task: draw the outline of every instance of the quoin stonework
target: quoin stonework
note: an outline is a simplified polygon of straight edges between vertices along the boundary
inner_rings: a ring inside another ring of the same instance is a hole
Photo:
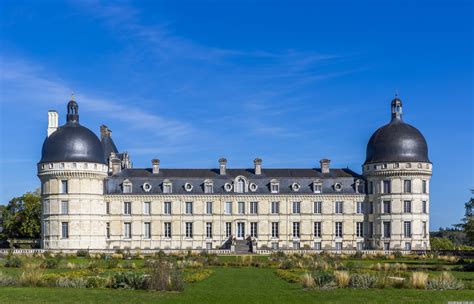
[[[118,150],[112,138],[112,132],[104,125],[100,127],[100,139],[90,130],[79,123],[79,105],[72,99],[67,105],[67,122],[59,127],[57,111],[49,111],[47,134],[38,166],[42,192],[42,248],[47,249],[215,249],[219,248],[240,251],[267,249],[361,250],[367,249],[402,250],[429,249],[429,197],[432,168],[425,139],[417,129],[402,120],[402,101],[397,96],[391,103],[391,121],[374,132],[368,143],[361,175],[348,169],[332,168],[330,159],[323,159],[310,168],[265,168],[263,159],[256,158],[251,168],[232,168],[225,158],[220,158],[213,169],[171,169],[161,166],[159,159],[150,160],[151,168],[133,168],[129,154]]]

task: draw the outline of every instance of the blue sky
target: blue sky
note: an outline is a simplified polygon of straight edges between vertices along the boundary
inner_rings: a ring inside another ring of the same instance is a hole
[[[474,187],[473,171],[473,4],[469,1],[182,1],[103,1],[4,1],[0,13],[0,201],[5,203],[13,196],[39,187],[35,165],[40,157],[41,146],[46,134],[48,109],[57,109],[60,114],[60,124],[65,122],[65,107],[73,90],[80,107],[81,122],[98,134],[99,124],[108,125],[120,150],[130,151],[135,167],[149,167],[152,158],[160,158],[163,167],[216,167],[218,158],[225,155],[231,167],[251,167],[254,157],[262,157],[264,167],[318,167],[320,158],[330,158],[334,167],[348,167],[360,173],[368,139],[376,129],[390,120],[389,103],[397,90],[404,103],[404,119],[421,130],[428,142],[434,169],[431,187],[431,229],[456,223],[463,216],[463,204],[470,196],[469,189]]]

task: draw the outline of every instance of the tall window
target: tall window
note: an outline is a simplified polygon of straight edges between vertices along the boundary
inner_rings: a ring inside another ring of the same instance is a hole
[[[383,193],[386,194],[390,194],[391,192],[391,181],[389,180],[384,180],[383,183]]]
[[[212,214],[213,210],[213,203],[211,202],[206,202],[206,214]]]
[[[211,183],[206,183],[205,186],[205,193],[213,193],[213,184]]]
[[[363,237],[363,222],[357,222],[356,225],[356,236],[359,237]]]
[[[151,213],[151,202],[144,202],[144,214],[146,215],[150,215]]]
[[[356,205],[357,203],[356,207],[357,205],[356,210],[357,208],[356,213],[361,214],[363,213],[363,202],[357,202]]]
[[[164,202],[164,214],[170,215],[172,212],[172,203],[170,202]]]
[[[412,231],[411,227],[412,229],[411,221],[405,221],[404,224],[404,237],[411,237],[412,235]]]
[[[301,213],[301,202],[293,202],[292,208],[292,212],[293,214],[297,214]]]
[[[295,238],[299,238],[300,236],[300,222],[293,222],[293,237]]]
[[[392,237],[391,236],[391,223],[387,221],[384,221],[383,224],[383,237],[388,238]]]
[[[172,231],[171,222],[165,222],[164,225],[164,237],[167,238],[171,238],[172,234]]]
[[[272,182],[271,185],[271,193],[278,193],[279,191],[279,184],[276,182]]]
[[[69,205],[68,201],[61,201],[61,214],[63,215],[67,215],[69,212]]]
[[[373,194],[374,192],[374,184],[371,180],[368,184],[368,194]]]
[[[322,212],[322,202],[314,202],[314,213],[317,214],[321,214]]]
[[[343,234],[343,227],[342,222],[335,222],[335,236],[341,238],[342,238]]]
[[[278,202],[272,202],[271,205],[271,213],[274,214],[278,214],[279,212],[280,203]]]
[[[258,226],[257,222],[251,222],[250,225],[250,233],[251,237],[257,238],[258,236]]]
[[[60,193],[63,194],[67,194],[68,192],[68,181],[66,180],[61,180],[60,185]]]
[[[45,214],[45,215],[50,213],[50,201],[46,199],[45,201],[44,199],[43,210],[43,214]]]
[[[123,193],[132,193],[132,184],[130,183],[123,183]]]
[[[335,202],[335,213],[340,214],[344,213],[343,212],[343,202],[342,202],[338,201],[340,202]]]
[[[110,224],[108,221],[106,224],[106,238],[109,239],[110,239]]]
[[[69,237],[69,229],[68,222],[62,222],[61,225],[61,237],[64,239],[68,239]]]
[[[106,214],[110,214],[110,202],[106,202]]]
[[[404,213],[411,213],[412,211],[412,205],[411,201],[407,200],[405,200],[404,203]]]
[[[131,202],[124,202],[124,214],[127,215],[131,215]]]
[[[250,213],[253,214],[258,214],[258,202],[250,202]]]
[[[387,214],[391,213],[391,201],[383,201],[383,213]]]
[[[369,201],[369,214],[373,214],[374,212],[374,204],[372,200],[370,203]]]
[[[424,221],[422,223],[422,228],[423,238],[426,238],[427,236],[427,223],[428,222]]]
[[[272,238],[278,238],[279,236],[279,223],[277,222],[272,222],[271,227]]]
[[[212,238],[212,222],[207,222],[206,225],[206,238]]]
[[[167,194],[172,193],[172,186],[171,182],[164,182],[163,185],[163,193]]]
[[[322,184],[320,183],[315,182],[313,185],[314,189],[313,188],[314,192],[315,193],[322,193]]]
[[[422,213],[427,213],[427,201],[422,201]]]
[[[369,222],[368,232],[369,238],[372,238],[373,237],[374,229],[374,224],[373,222]]]
[[[411,193],[412,191],[412,184],[411,180],[404,180],[404,193]]]
[[[314,222],[314,237],[320,238],[322,235],[322,223],[320,222]]]
[[[230,222],[226,222],[225,225],[225,232],[226,238],[228,238],[232,236],[232,223]]]
[[[239,178],[237,181],[235,189],[235,192],[239,193],[243,193],[245,188],[245,182],[243,178]]]
[[[245,214],[245,202],[238,202],[238,213],[241,214]]]
[[[131,237],[131,223],[127,222],[128,223],[124,223],[124,238],[126,239],[130,239]]]
[[[422,180],[422,193],[425,194],[427,193],[427,182],[426,180]]]
[[[193,202],[186,202],[185,205],[185,210],[186,214],[193,214]]]
[[[149,222],[145,222],[144,225],[144,238],[146,239],[150,239],[151,237],[151,223]]]
[[[185,237],[188,238],[193,238],[193,223],[191,222],[186,222],[185,225]]]
[[[228,215],[232,214],[232,202],[226,202],[225,205],[225,214],[229,214]]]

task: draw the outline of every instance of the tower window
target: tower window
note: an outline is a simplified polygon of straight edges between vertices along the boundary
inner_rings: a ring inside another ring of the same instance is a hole
[[[392,213],[391,212],[391,201],[383,201],[383,213],[388,214]]]
[[[60,185],[60,193],[63,194],[67,194],[68,192],[68,181],[66,180],[61,180]]]
[[[427,193],[427,182],[426,180],[422,180],[422,193],[425,194]]]
[[[61,235],[62,239],[68,239],[69,237],[69,229],[68,222],[62,222],[61,225]]]
[[[407,200],[405,201],[404,202],[404,213],[411,213],[412,211],[412,202],[408,200]]]
[[[69,205],[68,201],[61,201],[61,214],[63,215],[67,215],[69,212]]]
[[[384,221],[383,224],[383,237],[386,238],[390,238],[391,236],[391,223],[387,221]]]
[[[412,181],[410,180],[404,180],[404,193],[411,193],[412,191]]]
[[[383,193],[386,194],[390,194],[391,192],[391,181],[389,180],[384,180],[383,183]]]

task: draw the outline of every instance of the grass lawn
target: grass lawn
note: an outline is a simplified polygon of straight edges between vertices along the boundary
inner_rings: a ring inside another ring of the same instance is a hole
[[[213,274],[210,278],[200,282],[187,285],[184,293],[167,293],[139,291],[100,289],[35,288],[0,288],[0,303],[73,303],[77,302],[86,303],[98,302],[105,303],[233,303],[316,303],[320,302],[343,303],[398,303],[403,302],[434,303],[445,303],[449,301],[461,301],[474,300],[474,290],[448,291],[435,291],[404,289],[376,289],[362,290],[340,289],[325,291],[304,291],[299,284],[290,284],[276,276],[273,269],[251,268],[228,268],[216,267]]]

